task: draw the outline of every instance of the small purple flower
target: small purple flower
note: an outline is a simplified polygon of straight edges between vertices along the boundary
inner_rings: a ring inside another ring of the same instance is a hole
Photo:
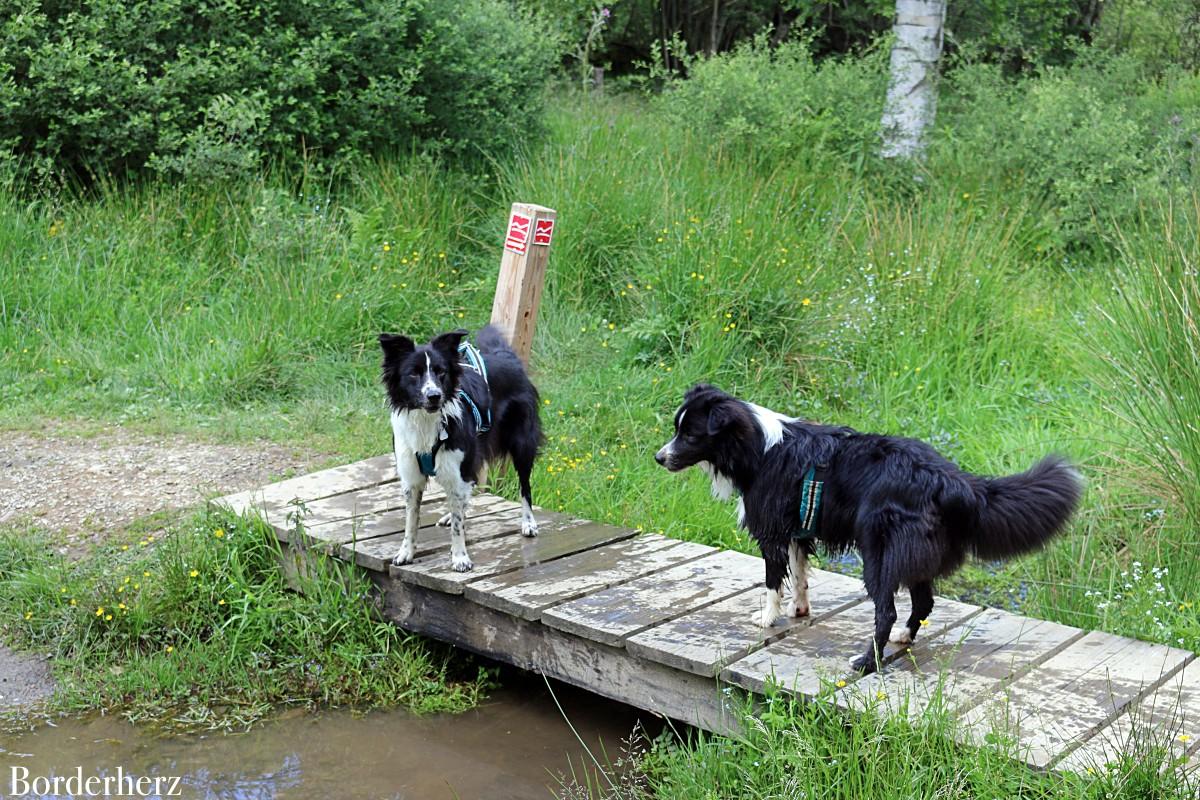
[[[611,15],[610,9],[606,7],[601,9],[601,15],[604,19],[608,19]]]

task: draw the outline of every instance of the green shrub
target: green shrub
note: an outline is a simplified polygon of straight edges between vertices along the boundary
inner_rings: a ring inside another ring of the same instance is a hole
[[[997,65],[962,63],[949,72],[943,89],[938,128],[931,145],[930,168],[935,175],[951,181],[968,181],[982,186],[1025,185],[1041,196],[1046,213],[1042,223],[1052,246],[1092,246],[1109,238],[1112,229],[1135,222],[1145,207],[1186,196],[1200,176],[1195,164],[1200,146],[1200,78],[1180,71],[1152,80],[1133,58],[1106,55],[1094,50],[1081,53],[1071,68],[1041,70],[1038,74],[1017,80],[1005,78]]]
[[[788,156],[807,158],[818,164],[830,159],[860,166],[878,150],[880,114],[887,80],[881,51],[863,57],[814,61],[808,41],[790,41],[772,49],[763,36],[723,54],[689,63],[689,79],[672,82],[663,99],[664,109],[674,121],[720,144],[753,148],[769,157]]]
[[[37,171],[91,176],[144,169],[201,177],[242,172],[269,158],[288,160],[307,155],[332,156],[408,147],[419,138],[454,148],[493,147],[514,134],[516,125],[538,109],[540,79],[547,75],[555,50],[501,0],[382,0],[313,2],[309,0],[196,4],[174,0],[43,3],[32,0],[3,0],[0,27],[0,151],[21,157]]]

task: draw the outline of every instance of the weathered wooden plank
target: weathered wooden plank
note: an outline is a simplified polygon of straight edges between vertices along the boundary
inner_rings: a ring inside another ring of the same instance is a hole
[[[1016,738],[1027,762],[1036,767],[1046,767],[1085,740],[1132,703],[1167,679],[1192,656],[1184,651],[1093,631],[1010,685],[989,702],[969,708],[962,717],[961,733],[971,741],[980,742],[989,732]]]
[[[933,636],[919,636],[907,655],[896,659],[889,669],[866,677],[837,692],[837,702],[844,707],[859,709],[873,707],[895,713],[905,710],[911,717],[919,716],[933,701],[941,702],[946,709],[960,708],[977,697],[993,695],[1003,683],[1021,675],[1031,667],[1051,657],[1086,633],[1082,630],[1054,623],[1026,618],[995,609],[987,610]]]
[[[342,493],[305,503],[303,519],[306,528],[310,528],[388,511],[405,509],[406,502],[399,482],[395,481]],[[439,489],[433,490],[434,485],[430,484],[423,496],[422,506],[432,503],[444,504],[444,493]],[[472,499],[474,503],[494,495],[481,494]]]
[[[461,594],[465,585],[471,581],[525,567],[635,536],[635,531],[594,523],[590,523],[531,538],[507,536],[482,542],[470,551],[475,568],[468,572],[455,572],[445,554],[435,554],[406,565],[389,567],[389,573],[405,581],[452,594]]]
[[[763,565],[762,559],[730,551],[716,551],[710,555],[631,582],[594,593],[549,609],[542,614],[541,620],[551,627],[618,647],[629,636],[649,627],[677,617],[745,590],[762,581]]]
[[[1134,707],[1130,708],[1065,757],[1055,768],[1083,772],[1090,768],[1098,770],[1128,754],[1147,751],[1152,747],[1161,747],[1176,759],[1184,759],[1190,751],[1196,752],[1200,745],[1200,659],[1193,659],[1185,668],[1176,673]]]
[[[304,532],[308,540],[340,545],[356,540],[360,540],[398,531],[402,534],[406,512],[403,507],[397,510],[363,514],[333,521],[322,521],[304,526]],[[474,498],[467,511],[468,527],[470,520],[505,511],[520,510],[520,505],[492,495],[481,495]],[[422,501],[419,520],[421,527],[434,524],[446,514],[448,510],[444,497]],[[289,529],[276,526],[276,530],[281,539],[290,540],[292,534]]]
[[[756,587],[717,603],[647,629],[628,638],[624,645],[633,654],[697,674],[715,677],[725,665],[742,657],[752,650],[783,635],[787,630],[796,625],[808,626],[851,604],[860,602],[865,596],[861,580],[819,570],[809,570],[810,616],[792,621],[784,627],[762,628],[760,618],[766,590]]]
[[[306,530],[315,538],[342,544],[395,535],[398,541],[402,538],[406,515],[405,508],[369,514],[345,520],[306,526]],[[519,509],[519,505],[495,496],[483,494],[476,496],[468,508],[467,520],[491,517],[497,514]],[[439,520],[448,510],[442,497],[422,502],[421,521],[434,513]],[[280,532],[282,538],[286,538],[287,530]]]
[[[237,493],[214,499],[212,504],[223,506],[239,514],[244,513],[252,508],[267,510],[273,515],[285,513],[292,500],[297,499],[308,502],[340,493],[395,480],[394,455],[388,454],[357,462],[300,476],[255,489]]]
[[[820,693],[823,683],[843,679],[850,683],[859,676],[850,670],[849,661],[863,653],[873,631],[874,605],[868,599],[836,613],[810,627],[793,627],[783,638],[764,647],[729,665],[722,673],[722,678],[752,691],[761,692],[772,679],[784,688],[803,695],[812,696]],[[925,636],[932,636],[978,613],[981,608],[938,597],[928,627],[921,632]],[[905,620],[909,612],[909,599],[906,591],[897,595],[896,602],[899,621]],[[885,663],[907,650],[905,646],[890,644],[883,655]]]
[[[464,593],[467,598],[481,604],[531,621],[538,619],[544,609],[714,552],[714,548],[687,542],[680,542],[650,533],[538,565],[473,582],[466,586]]]
[[[376,572],[370,575],[383,594],[383,614],[404,629],[434,638],[525,670],[534,671],[627,704],[712,731],[731,734],[739,730],[740,699],[723,694],[714,681],[629,656],[624,650],[583,639],[475,603],[462,596],[443,593]]]
[[[343,542],[338,553],[342,558],[374,571],[387,571],[403,540],[404,515],[389,514],[364,521],[359,539]],[[501,511],[491,511],[476,517],[469,514],[465,530],[466,542],[473,547],[476,542],[518,533],[521,527],[521,507],[513,504],[514,508],[503,507]],[[418,531],[415,555],[417,559],[449,549],[449,529],[430,525]],[[554,535],[554,532],[587,524],[586,521],[553,512],[535,510],[534,515],[538,523],[541,535]],[[381,530],[396,531],[385,535],[378,534]],[[383,517],[393,518],[390,522],[383,521]]]

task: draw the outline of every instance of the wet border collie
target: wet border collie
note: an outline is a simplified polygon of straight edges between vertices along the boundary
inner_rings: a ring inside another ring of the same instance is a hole
[[[713,495],[723,500],[739,494],[739,522],[759,544],[764,557],[767,594],[761,625],[770,627],[781,615],[781,586],[786,573],[792,574],[792,593],[786,615],[801,618],[809,613],[806,570],[815,539],[833,553],[856,547],[862,555],[864,584],[875,606],[875,633],[865,653],[851,662],[854,669],[868,674],[878,668],[896,618],[894,596],[901,585],[909,588],[913,609],[904,629],[891,638],[896,643],[909,644],[933,608],[933,580],[956,571],[969,553],[984,559],[1007,558],[1039,548],[1064,527],[1081,497],[1082,477],[1068,462],[1051,455],[1024,473],[991,479],[966,473],[921,441],[803,422],[736,398],[710,385],[697,385],[687,392],[674,420],[675,436],[656,453],[656,462],[674,472],[698,464],[711,478]]]
[[[445,490],[449,512],[440,522],[450,526],[452,567],[460,573],[474,567],[466,549],[464,523],[473,488],[485,479],[488,463],[505,456],[510,457],[519,479],[522,502],[521,534],[530,538],[538,534],[532,507],[530,476],[542,438],[537,391],[529,379],[521,361],[498,330],[489,325],[478,332],[473,347],[464,341],[469,332],[461,329],[441,334],[419,347],[408,337],[383,332],[378,339],[383,352],[382,378],[390,403],[396,468],[406,502],[405,536],[393,563],[399,565],[413,561],[422,495],[429,478],[434,477]]]

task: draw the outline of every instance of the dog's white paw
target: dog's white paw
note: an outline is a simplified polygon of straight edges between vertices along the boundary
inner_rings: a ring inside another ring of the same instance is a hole
[[[524,519],[521,524],[521,535],[528,538],[536,537],[538,534],[538,526],[535,520],[529,519]]]
[[[907,626],[906,626],[896,630],[895,628],[892,632],[889,641],[896,644],[903,645],[911,644],[913,637]]]
[[[451,524],[453,515],[451,513],[447,513],[440,517],[436,524],[442,527],[449,527]]]
[[[786,618],[776,613],[766,610],[764,610],[760,615],[760,625],[764,628],[769,628],[781,623],[786,622]]]
[[[470,558],[470,557],[464,554],[464,555],[452,557],[452,567],[455,572],[465,572],[473,570],[473,563]]]
[[[392,561],[392,565],[400,566],[413,562],[413,556],[412,547],[407,544],[403,544],[400,549],[394,557]]]

